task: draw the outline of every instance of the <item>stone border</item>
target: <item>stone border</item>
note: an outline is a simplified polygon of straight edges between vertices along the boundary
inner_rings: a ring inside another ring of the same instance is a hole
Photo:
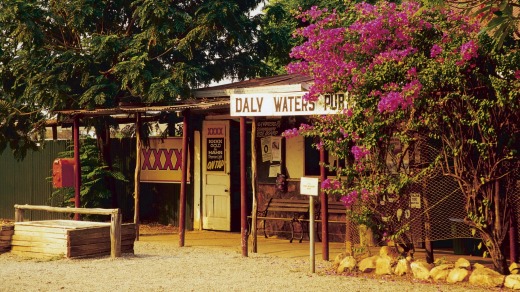
[[[516,263],[512,263],[509,269],[511,274],[506,276],[499,273],[478,263],[472,264],[466,258],[460,258],[454,263],[439,262],[436,264],[431,264],[421,261],[416,261],[410,256],[405,257],[399,254],[396,249],[388,246],[383,246],[380,250],[378,255],[370,256],[364,255],[357,258],[351,255],[341,254],[336,257],[334,261],[334,267],[337,273],[350,272],[358,271],[362,273],[373,273],[376,275],[395,275],[399,276],[410,275],[419,280],[432,280],[435,282],[456,283],[463,282],[468,282],[472,285],[489,288],[499,288],[504,287],[517,290],[520,290],[520,266]]]

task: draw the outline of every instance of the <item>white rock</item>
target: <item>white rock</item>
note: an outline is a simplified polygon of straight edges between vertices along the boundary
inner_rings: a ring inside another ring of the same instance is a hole
[[[455,283],[465,281],[468,279],[470,273],[467,269],[463,268],[455,268],[450,271],[446,280],[449,283]]]
[[[435,267],[430,270],[430,277],[435,281],[445,281],[450,271],[450,270],[454,268],[454,265],[452,264],[442,264],[440,265]]]
[[[460,258],[456,261],[455,266],[455,268],[459,268],[470,269],[471,265],[469,261],[470,260],[468,260],[464,258]]]
[[[410,262],[406,259],[400,259],[397,263],[396,268],[395,266],[394,274],[401,276],[405,274],[409,274],[413,271],[411,271]]]
[[[503,285],[505,276],[491,269],[484,267],[480,267],[473,270],[469,278],[469,282],[475,285],[487,287],[500,287]]]
[[[520,272],[520,265],[517,263],[512,263],[509,268],[510,273],[513,274],[519,274]]]
[[[378,275],[387,275],[392,274],[392,266],[393,260],[391,257],[387,256],[379,256],[376,261],[376,265],[375,274]]]
[[[346,254],[345,253],[341,253],[337,255],[334,260],[333,265],[337,270],[337,266],[338,268],[341,262],[346,256]]]
[[[520,290],[520,274],[512,274],[505,277],[504,286],[511,289]]]
[[[372,272],[376,267],[376,263],[378,256],[373,256],[361,260],[358,264],[358,269],[362,272]]]
[[[383,257],[384,256],[388,256],[394,259],[396,259],[399,257],[399,253],[397,251],[394,247],[386,246],[381,247],[381,248],[379,252],[379,256]]]
[[[417,261],[411,263],[410,266],[414,276],[414,278],[418,279],[425,280],[429,279],[430,275],[430,265],[424,262]]]
[[[357,262],[354,257],[350,256],[347,256],[341,261],[337,269],[337,273],[342,273],[348,270],[349,271],[353,271],[351,270],[355,269]]]

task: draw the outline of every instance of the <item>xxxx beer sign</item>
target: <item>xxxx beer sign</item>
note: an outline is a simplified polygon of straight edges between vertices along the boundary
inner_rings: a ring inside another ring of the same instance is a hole
[[[143,182],[170,183],[180,183],[182,175],[182,138],[166,138],[162,139],[158,138],[149,138],[149,147],[143,147],[141,151],[141,168],[140,181]],[[189,156],[188,158],[188,172],[189,170]],[[189,175],[187,177],[189,181]]]
[[[212,171],[225,172],[225,131],[226,127],[223,125],[214,124],[206,128],[206,171]]]

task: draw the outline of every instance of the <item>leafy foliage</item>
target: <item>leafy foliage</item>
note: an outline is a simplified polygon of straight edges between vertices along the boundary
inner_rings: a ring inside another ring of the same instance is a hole
[[[314,7],[298,16],[313,23],[296,31],[297,35],[306,39],[303,44],[294,48],[290,56],[299,60],[289,66],[289,71],[313,76],[315,81],[306,98],[316,99],[318,95],[333,92],[348,92],[350,108],[337,115],[316,117],[313,123],[287,132],[288,137],[296,132],[304,135],[319,137],[321,142],[315,146],[328,150],[348,162],[344,167],[328,166],[337,172],[337,179],[324,181],[321,186],[333,194],[342,195],[346,205],[361,204],[370,210],[374,225],[383,226],[382,232],[394,232],[389,237],[402,236],[403,230],[389,230],[377,208],[382,197],[398,197],[404,195],[409,186],[426,178],[435,171],[440,171],[456,180],[466,198],[467,217],[465,222],[480,232],[494,260],[495,266],[501,273],[507,273],[503,249],[509,218],[508,196],[512,187],[514,165],[519,164],[520,70],[518,43],[513,43],[499,51],[493,50],[493,41],[486,35],[479,34],[480,24],[454,10],[427,8],[413,2],[405,2],[399,5],[383,2],[373,5],[363,3],[345,11],[330,11]],[[431,161],[421,160],[419,150],[432,144],[440,145],[439,156]]]
[[[80,149],[81,173],[81,180],[80,197],[81,207],[86,208],[106,208],[110,207],[112,195],[110,191],[107,187],[107,178],[111,178],[118,181],[127,182],[125,176],[119,170],[115,169],[110,170],[108,166],[102,160],[95,140],[91,138],[85,138],[82,142]],[[73,201],[75,194],[74,188],[57,188],[52,194],[52,198],[62,202],[60,206],[69,207],[73,207],[76,205]],[[73,149],[59,153],[59,157],[74,157]]]
[[[504,44],[504,42],[511,42],[512,37],[517,39],[520,38],[520,2],[517,0],[468,0],[464,1],[450,0],[446,0],[447,4],[465,11],[469,14],[476,16],[485,25],[481,31],[481,33],[487,33],[493,36],[494,43],[493,44],[496,49],[500,49]]]
[[[21,149],[20,157],[27,148],[35,148],[34,135],[43,129],[44,122],[53,110],[110,107],[129,102],[149,103],[170,102],[189,97],[189,88],[201,86],[228,77],[241,78],[254,77],[265,71],[265,66],[255,53],[257,37],[257,21],[248,15],[261,0],[175,1],[152,0],[114,1],[92,0],[85,1],[7,0],[0,2],[0,100],[2,104],[0,115],[0,151],[8,143]],[[8,113],[3,110],[5,105],[9,105]]]

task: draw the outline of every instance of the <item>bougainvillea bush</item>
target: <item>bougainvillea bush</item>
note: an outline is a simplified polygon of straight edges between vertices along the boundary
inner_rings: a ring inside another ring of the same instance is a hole
[[[291,56],[297,60],[288,67],[290,72],[313,76],[314,82],[306,98],[314,101],[322,93],[343,92],[349,95],[349,108],[336,115],[314,117],[313,124],[286,131],[287,137],[297,134],[321,138],[316,147],[322,147],[347,162],[344,167],[328,166],[337,172],[337,178],[323,181],[322,186],[330,194],[340,195],[347,206],[355,204],[364,206],[362,220],[375,222],[381,232],[387,232],[376,207],[382,197],[400,197],[411,184],[425,179],[434,171],[453,177],[457,182],[466,199],[467,216],[464,220],[483,240],[499,272],[507,273],[504,246],[511,210],[508,203],[508,196],[514,186],[513,168],[519,162],[520,60],[518,43],[511,38],[500,52],[493,52],[489,36],[479,34],[480,24],[455,11],[439,8],[428,8],[414,2],[395,3],[380,2],[374,5],[364,3],[354,5],[346,11],[329,11],[316,8],[301,13],[299,17],[309,25],[295,32],[296,36],[305,38],[306,42],[292,50]],[[420,145],[437,145],[439,155],[428,161],[418,159]],[[403,230],[389,230],[395,234],[382,234],[388,236],[402,235]]]

